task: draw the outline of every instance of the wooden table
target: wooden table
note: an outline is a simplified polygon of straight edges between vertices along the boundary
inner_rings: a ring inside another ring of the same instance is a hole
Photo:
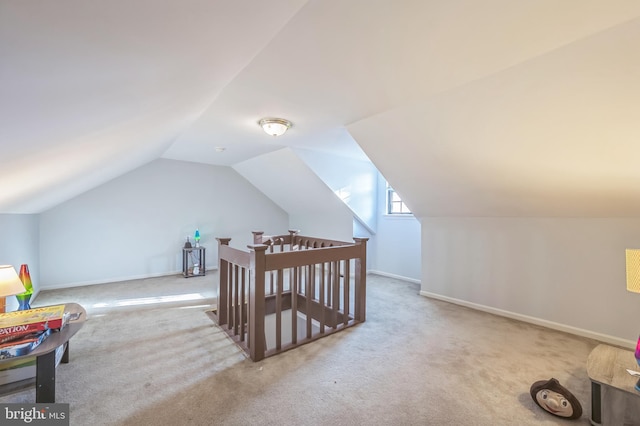
[[[638,378],[630,375],[625,369],[630,369],[636,371],[640,370],[632,351],[601,344],[590,353],[587,363],[587,373],[592,383],[592,408],[591,423],[595,425],[640,425],[640,393],[634,388]]]
[[[61,362],[65,363],[69,363],[69,341],[80,329],[83,325],[87,317],[85,309],[80,305],[76,303],[65,303],[65,312],[70,313],[72,317],[79,315],[59,331],[53,332],[38,346],[32,351],[24,356],[9,358],[4,360],[0,360],[0,364],[11,361],[11,362],[25,358],[36,357],[36,403],[55,403],[55,395],[56,351],[60,346],[64,347],[64,351]]]

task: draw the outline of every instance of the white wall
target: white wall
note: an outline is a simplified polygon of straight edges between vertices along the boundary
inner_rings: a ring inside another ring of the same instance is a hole
[[[383,177],[379,176],[377,188],[377,210],[378,214],[377,225],[377,232],[370,242],[372,257],[371,271],[379,274],[403,279],[415,282],[420,282],[421,276],[421,229],[420,222],[413,216],[386,215],[386,183]]]
[[[159,159],[45,212],[40,215],[40,242],[42,289],[122,280],[181,272],[181,250],[187,235],[192,237],[197,226],[201,234],[201,244],[206,248],[207,268],[217,267],[217,237],[232,237],[231,245],[243,249],[253,241],[251,231],[263,229],[287,231],[288,227],[288,215],[231,168],[179,161]]]
[[[367,245],[367,251],[366,262],[367,271],[372,271],[372,267],[376,255],[375,246],[375,234],[371,233],[368,227],[364,226],[358,219],[354,218],[353,223],[353,237],[368,238]]]
[[[0,214],[0,260],[0,264],[6,264],[13,265],[18,273],[22,264],[27,264],[35,293],[41,288],[40,281],[39,235],[39,228],[38,215],[26,214]],[[18,305],[17,300],[13,297],[7,297],[7,310],[11,311],[16,309]]]
[[[423,269],[422,294],[441,298],[609,342],[627,346],[637,339],[640,328],[638,317],[640,310],[640,296],[626,291],[625,270],[625,248],[636,248],[640,246],[640,218],[422,218],[422,265]]]
[[[343,208],[337,209],[332,215],[307,213],[303,214],[291,214],[290,217],[289,229],[293,229],[300,230],[300,235],[330,239],[349,242],[353,242],[353,218],[346,206],[342,206]]]
[[[302,235],[312,236],[343,241],[352,241],[352,230],[353,213],[294,151],[289,148],[284,148],[276,151],[264,154],[234,165],[233,169],[240,174],[285,211],[289,214],[290,221],[288,229],[298,229]],[[269,234],[282,233],[282,229],[259,229]]]
[[[295,149],[295,153],[311,168],[334,193],[339,193],[343,202],[352,210],[362,223],[375,233],[377,227],[376,202],[376,195],[377,181],[379,173],[373,164],[369,161],[360,160],[303,149]]]
[[[405,280],[419,283],[421,279],[421,269],[420,222],[413,217],[396,217],[387,215],[378,219],[378,231],[373,242],[375,246],[375,261],[372,266],[373,272],[388,276],[400,278]]]

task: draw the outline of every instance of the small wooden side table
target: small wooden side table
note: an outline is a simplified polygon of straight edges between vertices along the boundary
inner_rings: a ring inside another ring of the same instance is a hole
[[[201,246],[197,247],[185,247],[182,249],[183,277],[204,276],[205,274],[205,248]],[[197,273],[193,273],[195,272],[197,266]]]
[[[614,425],[640,425],[640,393],[634,388],[638,378],[630,375],[626,370],[628,369],[636,371],[640,370],[632,351],[602,344],[594,349],[590,354],[587,361],[587,373],[591,381],[592,411],[590,420],[592,424],[605,426]]]
[[[80,305],[76,303],[65,303],[65,312],[70,314],[72,318],[61,330],[52,333],[38,346],[32,351],[24,356],[9,358],[4,360],[0,360],[0,365],[4,362],[16,360],[23,358],[36,357],[36,403],[55,403],[56,365],[56,352],[59,347],[63,348],[64,352],[62,356],[61,363],[69,363],[69,340],[80,330],[87,318],[85,309]]]

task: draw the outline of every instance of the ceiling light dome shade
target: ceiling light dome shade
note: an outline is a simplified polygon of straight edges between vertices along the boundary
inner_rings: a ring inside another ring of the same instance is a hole
[[[259,121],[259,124],[267,134],[274,136],[280,136],[284,134],[293,124],[289,121],[284,119],[278,118],[264,118]]]

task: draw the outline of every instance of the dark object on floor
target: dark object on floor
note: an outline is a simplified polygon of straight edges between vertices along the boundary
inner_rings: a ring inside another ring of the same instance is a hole
[[[545,380],[534,382],[530,389],[531,396],[536,404],[546,411],[556,416],[568,419],[576,419],[581,417],[582,413],[582,408],[580,403],[571,392],[562,386],[555,377],[545,381]]]

